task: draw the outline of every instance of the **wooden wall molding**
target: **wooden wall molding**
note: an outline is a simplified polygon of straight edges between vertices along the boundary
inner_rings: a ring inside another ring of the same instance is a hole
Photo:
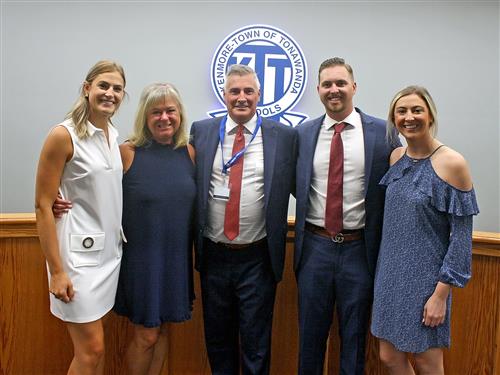
[[[36,225],[36,218],[34,213],[0,213],[0,238],[18,238],[22,237],[26,238],[33,237],[38,237]]]
[[[64,325],[49,313],[46,266],[37,236],[35,215],[31,213],[22,214],[0,214],[0,343],[0,375],[12,375],[65,374],[72,357],[72,344]],[[453,288],[452,329],[452,347],[445,351],[445,369],[447,374],[474,375],[478,374],[493,375],[500,374],[500,234],[476,231],[473,237],[473,277],[465,289]],[[283,280],[278,287],[274,314],[271,371],[273,375],[297,374],[298,327],[296,282],[292,268],[293,260],[293,218],[289,222],[290,229],[287,244],[286,264]],[[210,375],[210,370],[204,344],[199,277],[195,272],[195,290],[197,298],[194,303],[193,317],[189,322],[169,325],[169,351],[162,375]],[[123,374],[123,355],[132,333],[132,326],[127,319],[110,312],[105,322],[106,348],[106,374],[115,375]],[[367,367],[366,373],[372,375],[383,375],[387,373],[378,359],[378,345],[375,339],[369,334],[366,358]],[[328,345],[325,375],[338,374],[338,357],[339,345],[336,332],[338,327],[334,324]]]
[[[0,238],[38,237],[36,225],[36,218],[34,213],[0,213]],[[473,254],[500,257],[500,233],[479,231],[473,231]],[[289,231],[287,241],[290,242],[294,237],[294,218],[289,216],[288,223]]]

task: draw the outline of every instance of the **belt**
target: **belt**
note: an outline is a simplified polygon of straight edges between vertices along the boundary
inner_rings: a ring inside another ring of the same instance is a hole
[[[343,230],[333,236],[324,228],[305,221],[305,229],[312,233],[313,233],[322,237],[328,238],[332,240],[333,242],[338,243],[348,242],[362,239],[364,235],[364,229],[350,230]]]
[[[244,244],[237,244],[220,242],[216,242],[216,243],[210,240],[208,240],[214,244],[214,245],[218,246],[232,250],[239,250],[248,249],[253,247],[257,247],[261,246],[265,244],[267,240],[267,237],[265,237],[255,242]]]

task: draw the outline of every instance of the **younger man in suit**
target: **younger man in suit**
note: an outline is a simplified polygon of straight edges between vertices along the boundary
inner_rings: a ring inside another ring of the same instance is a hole
[[[282,276],[285,254],[285,244],[287,229],[287,212],[289,197],[294,181],[296,154],[296,133],[294,129],[258,116],[256,111],[260,96],[260,84],[254,71],[246,65],[232,65],[227,72],[224,95],[228,113],[224,117],[193,122],[191,129],[191,142],[196,150],[197,200],[196,266],[200,272],[206,344],[213,375],[229,375],[240,374],[240,348],[243,374],[268,374],[270,365],[271,329],[276,286]]]
[[[298,154],[296,174],[296,229],[294,267],[297,279],[299,298],[299,374],[322,374],[326,344],[333,316],[333,308],[336,302],[341,340],[340,373],[346,375],[360,375],[364,373],[365,341],[372,297],[373,280],[381,235],[384,200],[384,190],[377,184],[389,166],[389,157],[393,148],[387,143],[385,135],[385,121],[367,115],[353,106],[353,98],[357,88],[352,69],[342,58],[331,58],[320,64],[317,91],[327,114],[297,127],[298,139]]]

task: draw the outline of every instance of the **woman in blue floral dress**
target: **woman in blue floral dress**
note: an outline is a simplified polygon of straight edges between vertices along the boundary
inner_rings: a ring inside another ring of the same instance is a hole
[[[393,134],[395,128],[406,140],[408,146],[395,149],[391,156],[391,167],[379,184],[387,187],[386,195],[383,234],[375,279],[371,331],[380,341],[380,358],[392,374],[405,375],[415,375],[406,353],[413,353],[418,374],[444,374],[442,348],[450,346],[450,326],[451,286],[464,287],[471,275],[472,216],[479,213],[467,163],[462,155],[436,140],[437,121],[435,104],[425,88],[411,85],[397,93],[390,105],[387,135]]]

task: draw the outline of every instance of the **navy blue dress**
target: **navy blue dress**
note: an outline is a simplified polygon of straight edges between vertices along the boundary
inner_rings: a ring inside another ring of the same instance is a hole
[[[435,173],[430,158],[418,160],[405,155],[393,165],[379,183],[387,186],[384,215],[383,232],[375,279],[371,330],[374,336],[390,342],[400,351],[406,352],[419,353],[435,347],[450,347],[450,322],[451,292],[448,298],[445,323],[433,328],[425,326],[422,322],[424,305],[433,293],[438,281],[462,288],[471,276],[472,216],[479,213],[474,191],[461,191],[448,184]]]
[[[134,323],[149,327],[157,327],[166,322],[180,322],[190,319],[194,296],[192,266],[192,249],[194,206],[196,191],[194,166],[190,158],[186,147],[175,149],[170,145],[162,145],[153,141],[149,146],[136,147],[133,163],[123,178],[123,227],[127,242],[123,244],[123,255],[114,310],[119,314],[126,316]]]

